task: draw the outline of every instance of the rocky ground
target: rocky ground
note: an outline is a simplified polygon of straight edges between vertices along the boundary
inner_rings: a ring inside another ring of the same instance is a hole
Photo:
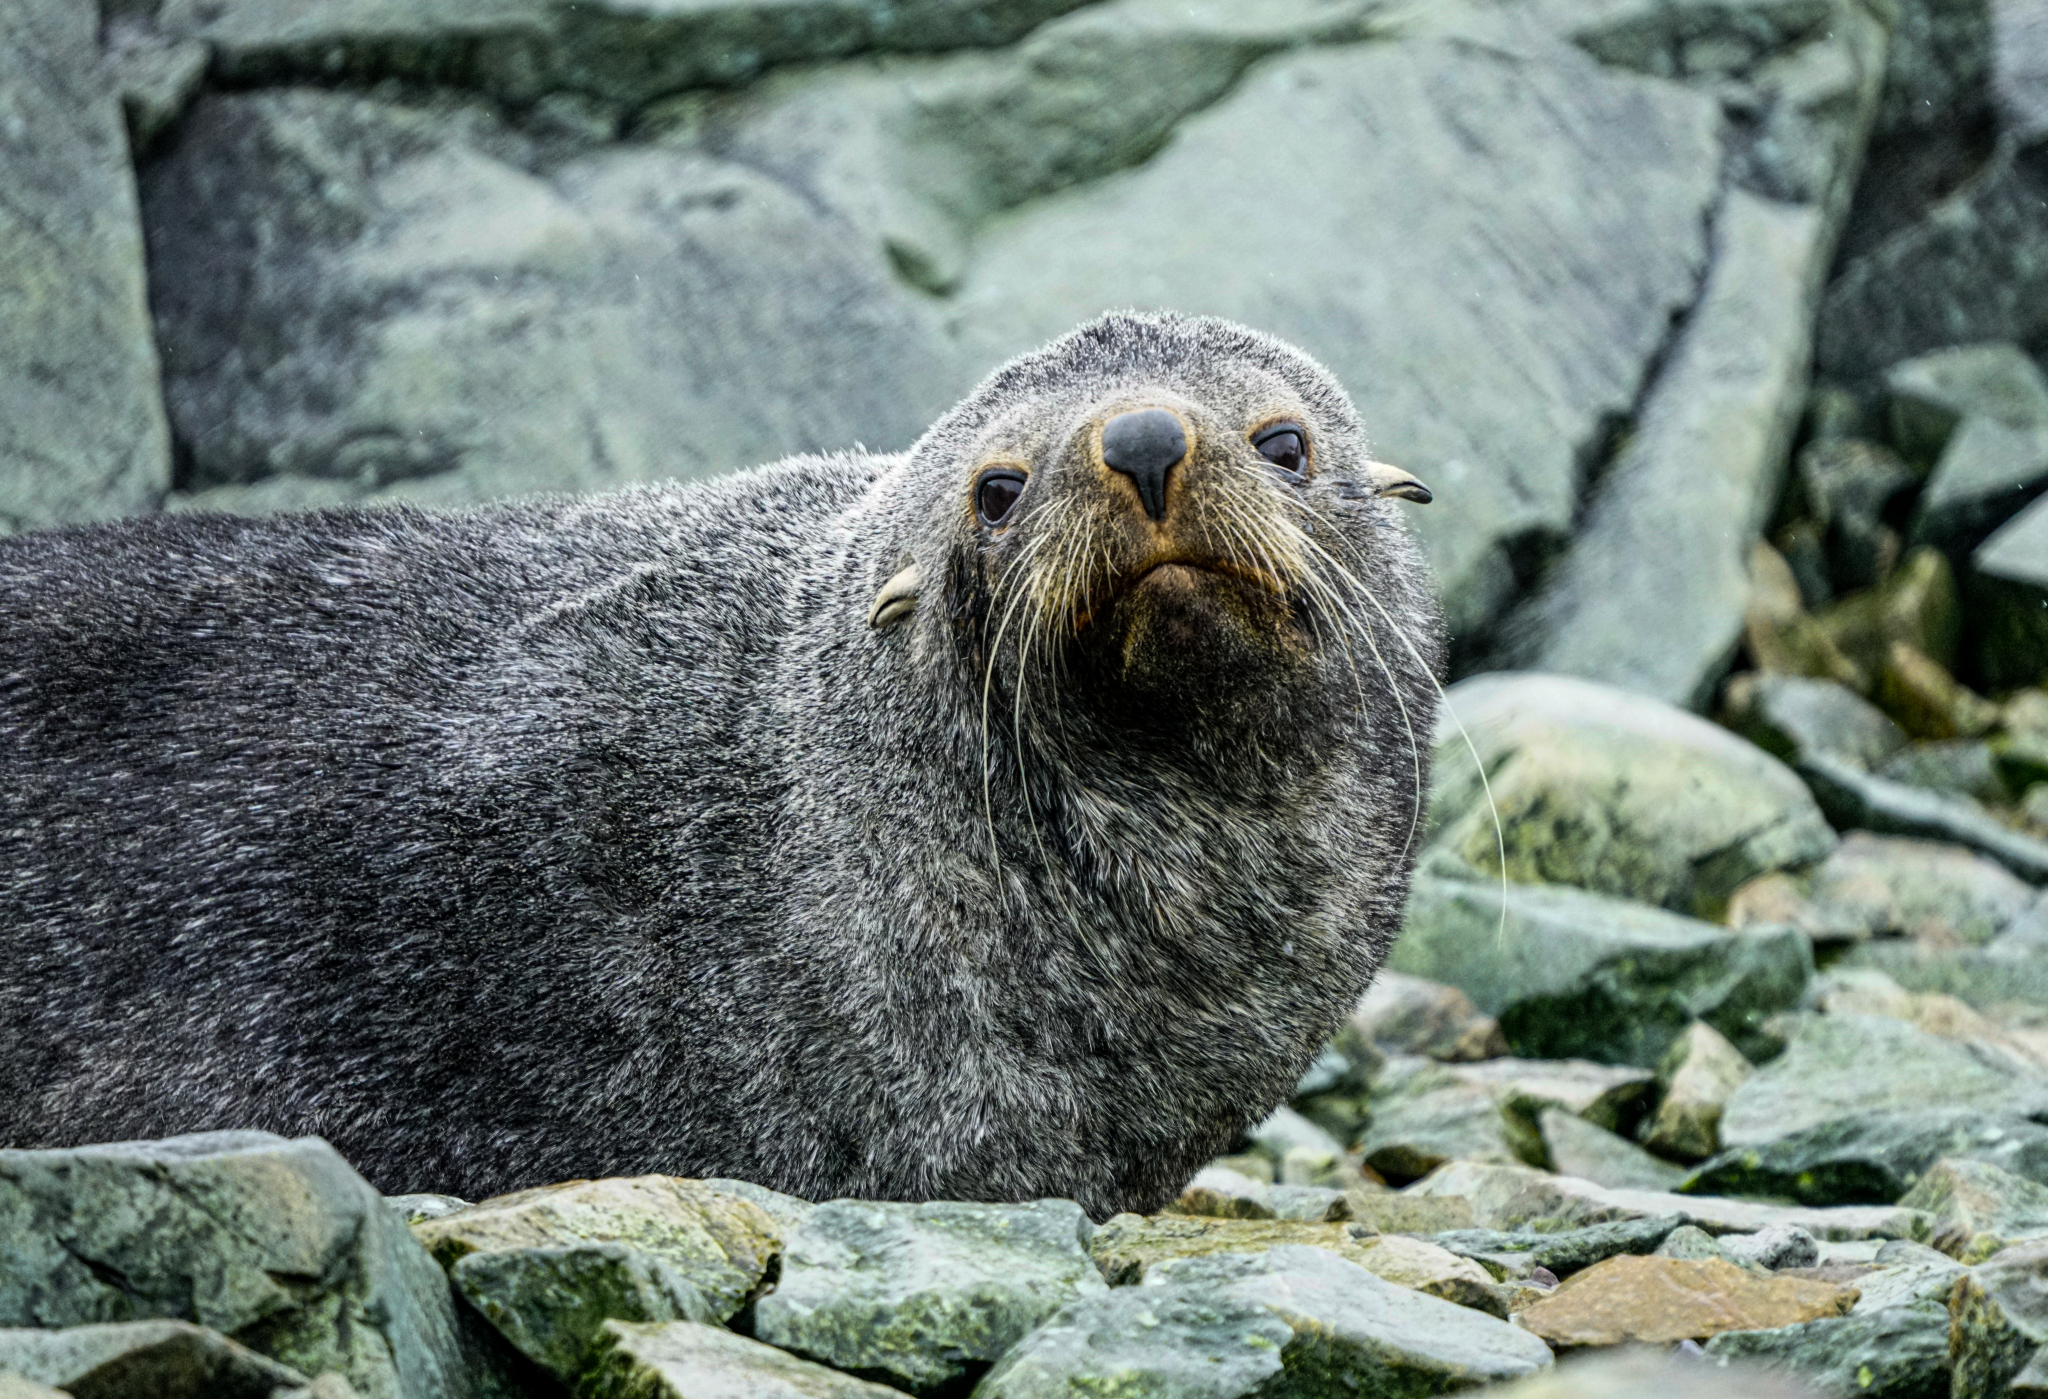
[[[2048,1020],[2048,136],[2048,12],[2035,0],[1330,0],[627,4],[624,0],[104,0],[0,1],[0,530],[164,509],[465,500],[730,469],[798,449],[901,445],[988,366],[1114,303],[1228,314],[1303,343],[1352,387],[1383,455],[1427,479],[1439,503],[1415,515],[1454,625],[1456,667],[1407,927],[1384,974],[1286,1106],[1158,1216],[1091,1222],[1072,1204],[802,1202],[734,1181],[581,1181],[491,1202],[380,1198],[324,1144],[243,1133],[67,1151],[0,1150],[0,1398],[163,1396],[1320,1396],[1992,1396],[2048,1393]]]

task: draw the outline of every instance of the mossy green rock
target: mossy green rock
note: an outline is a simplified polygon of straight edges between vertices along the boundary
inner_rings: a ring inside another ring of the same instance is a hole
[[[459,1292],[517,1348],[565,1383],[572,1383],[586,1368],[593,1348],[607,1319],[647,1323],[678,1321],[713,1322],[717,1317],[701,1293],[661,1260],[620,1243],[590,1243],[563,1247],[535,1248],[471,1253],[459,1259],[449,1273]]]
[[[1650,906],[1564,887],[1509,885],[1417,875],[1412,886],[1405,929],[1389,959],[1394,969],[1459,986],[1498,1021],[1515,1053],[1538,1059],[1581,1058],[1652,1068],[1694,1020],[1705,1020],[1746,1053],[1759,1054],[1771,1044],[1763,1021],[1797,1004],[1812,973],[1812,948],[1803,934],[1781,926],[1729,929]]]
[[[276,1390],[307,1385],[307,1377],[203,1327],[173,1320],[80,1326],[56,1330],[0,1329],[0,1374],[11,1374],[86,1396],[161,1399],[271,1399]]]
[[[649,1325],[613,1320],[603,1325],[591,1368],[576,1390],[577,1399],[893,1399],[900,1399],[900,1391],[858,1379],[716,1327],[684,1321]]]
[[[2048,1127],[2010,1113],[1966,1108],[1932,1107],[1850,1113],[1835,1117],[1767,1143],[1729,1150],[1700,1165],[1681,1188],[1708,1194],[1783,1196],[1811,1205],[1897,1202],[1939,1159],[1963,1156],[1989,1161],[2028,1179],[2048,1182]]]
[[[662,1176],[567,1182],[483,1201],[467,1210],[414,1224],[413,1233],[445,1268],[454,1269],[467,1255],[612,1243],[624,1245],[662,1264],[700,1293],[717,1321],[733,1315],[757,1289],[782,1244],[782,1226],[761,1206],[705,1182]]]
[[[1356,1265],[1318,1248],[1290,1245],[1255,1253],[1168,1260],[1148,1269],[1141,1285],[1071,1305],[1017,1345],[975,1390],[976,1399],[1075,1399],[1111,1395],[1121,1399],[1227,1399],[1256,1393],[1262,1399],[1318,1399],[1331,1393],[1419,1397],[1533,1374],[1551,1363],[1549,1348],[1528,1333],[1479,1312],[1385,1282]]]
[[[992,1362],[1067,1302],[1108,1291],[1085,1246],[1092,1227],[1077,1204],[1057,1199],[1014,1205],[939,1202],[916,1204],[840,1200],[819,1205],[786,1241],[780,1283],[755,1308],[755,1334],[764,1341],[839,1368],[923,1392],[956,1379],[978,1362]]]
[[[260,1132],[222,1132],[144,1142],[41,1151],[0,1150],[0,1327],[61,1327],[155,1319],[195,1321],[309,1376],[336,1370],[366,1399],[463,1399],[517,1392],[503,1343],[459,1303],[448,1280],[380,1195],[323,1140],[282,1138]]]
[[[1871,1399],[1941,1399],[1948,1394],[1948,1312],[1942,1305],[1925,1302],[1873,1312],[1825,1318],[1774,1329],[1726,1332],[1707,1341],[1704,1352],[1714,1361],[1744,1361],[1763,1368],[1785,1371],[1817,1389],[1827,1399],[1867,1396]]]
[[[2035,1357],[2048,1337],[2048,1239],[2020,1244],[1994,1255],[1957,1281],[1949,1303],[1953,1399],[1987,1399],[2008,1394],[2008,1385]]]
[[[1441,724],[1431,798],[1432,840],[1422,859],[1429,869],[1465,868],[1498,877],[1503,844],[1511,882],[1566,885],[1710,917],[1719,915],[1735,888],[1761,873],[1818,862],[1832,850],[1836,838],[1793,770],[1725,729],[1669,704],[1613,687],[1556,675],[1488,674],[1452,686],[1445,703],[1463,727]]]
[[[1838,1118],[1869,1112],[1942,1107],[2030,1117],[2048,1110],[2048,1080],[2017,1071],[2012,1062],[1990,1050],[1927,1033],[1901,1021],[1882,1016],[1832,1015],[1808,1018],[1781,1055],[1750,1076],[1729,1099],[1721,1124],[1721,1138],[1729,1149],[1764,1146]]]

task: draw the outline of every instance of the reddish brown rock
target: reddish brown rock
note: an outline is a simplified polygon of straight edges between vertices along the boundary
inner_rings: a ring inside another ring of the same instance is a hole
[[[1755,1276],[1721,1259],[1683,1259],[1649,1256],[1623,1256],[1607,1259],[1573,1276],[1555,1293],[1522,1312],[1523,1326],[1557,1348],[1610,1346],[1630,1342],[1669,1344],[1688,1339],[1699,1341],[1726,1331],[1771,1329],[1848,1313],[1859,1294],[1855,1288],[1799,1278]]]

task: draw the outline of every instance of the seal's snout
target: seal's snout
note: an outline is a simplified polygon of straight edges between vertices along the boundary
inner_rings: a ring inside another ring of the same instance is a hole
[[[1104,465],[1131,478],[1137,489],[1147,515],[1154,521],[1164,521],[1167,473],[1187,456],[1187,434],[1180,420],[1172,413],[1158,407],[1127,412],[1108,420],[1101,432],[1101,455]]]

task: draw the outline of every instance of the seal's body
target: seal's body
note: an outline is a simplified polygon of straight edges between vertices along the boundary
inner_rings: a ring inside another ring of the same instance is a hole
[[[735,1175],[809,1197],[1077,1198],[1094,1213],[1151,1208],[1278,1101],[1363,989],[1399,924],[1433,717],[1438,628],[1415,551],[1386,501],[1343,392],[1300,353],[1221,321],[1114,315],[996,373],[904,455],[799,458],[714,483],[433,514],[404,509],[267,518],[161,517],[0,541],[0,1146],[41,1146],[239,1126],[327,1136],[381,1188],[482,1195],[576,1175]]]

